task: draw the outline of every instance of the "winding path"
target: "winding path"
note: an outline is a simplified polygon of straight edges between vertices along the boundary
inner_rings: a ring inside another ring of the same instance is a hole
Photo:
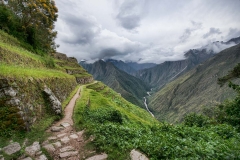
[[[43,148],[45,148],[53,159],[56,160],[79,160],[83,159],[90,160],[104,160],[107,158],[107,154],[101,154],[96,155],[96,151],[94,150],[85,149],[84,146],[89,142],[93,140],[94,139],[90,136],[89,140],[85,140],[83,136],[84,130],[80,131],[81,132],[76,132],[73,125],[73,121],[72,117],[76,101],[80,96],[83,86],[80,86],[76,93],[70,101],[68,105],[66,107],[64,111],[64,118],[57,122],[52,125],[52,126],[46,131],[52,134],[51,135],[47,140],[42,143]],[[86,159],[86,157],[92,156],[90,155],[94,155],[94,156]]]

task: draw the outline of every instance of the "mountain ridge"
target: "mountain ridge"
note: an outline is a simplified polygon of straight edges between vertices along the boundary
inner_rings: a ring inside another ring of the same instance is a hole
[[[121,70],[116,67],[110,62],[104,62],[103,60],[99,60],[92,64],[80,63],[89,73],[93,75],[94,79],[101,81],[107,85],[111,88],[120,93],[126,99],[134,104],[135,104],[141,107],[144,107],[143,98],[147,94],[146,92],[151,89],[143,82],[137,78]]]
[[[149,108],[152,110],[158,119],[164,119],[173,122],[177,122],[182,121],[182,119],[187,113],[194,112],[201,113],[203,109],[201,106],[211,106],[223,101],[224,99],[233,97],[235,95],[233,91],[226,86],[220,88],[220,87],[217,83],[217,79],[222,76],[226,75],[230,69],[234,67],[240,60],[240,44],[237,45],[224,50],[208,60],[202,64],[199,65],[195,68],[166,85],[166,86],[152,96],[150,98]]]

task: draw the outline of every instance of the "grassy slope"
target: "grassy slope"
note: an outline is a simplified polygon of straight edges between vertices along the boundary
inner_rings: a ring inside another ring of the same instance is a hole
[[[138,149],[144,153],[153,160],[162,159],[217,159],[236,158],[239,154],[240,137],[230,126],[226,125],[199,127],[189,127],[182,125],[175,125],[163,124],[157,121],[146,111],[138,107],[133,105],[125,100],[117,93],[103,84],[99,82],[82,88],[81,97],[77,102],[74,113],[74,120],[77,130],[85,129],[87,136],[93,135],[95,138],[92,144],[98,152],[105,152],[109,155],[109,159],[116,159],[123,160],[130,159],[129,154],[132,149]]]
[[[235,66],[240,60],[239,51],[240,53],[240,45],[227,49],[218,54],[217,55],[201,65],[182,76],[167,85],[162,89],[151,97],[149,106],[154,112],[156,116],[159,120],[165,120],[171,122],[177,122],[182,120],[183,116],[190,112],[196,112],[201,113],[202,109],[205,107],[213,106],[227,98],[230,98],[234,96],[234,92],[229,88],[225,85],[224,87],[220,87],[217,83],[217,79],[227,74],[227,72]]]
[[[133,76],[128,74],[114,66],[112,63],[108,62],[107,63],[103,61],[98,61],[92,64],[87,64],[83,65],[89,72],[89,73],[93,74],[94,78],[97,80],[101,81],[119,93],[127,100],[134,104],[139,106],[144,107],[143,101],[143,97],[146,96],[146,92],[148,91],[149,87],[145,84],[139,79]]]
[[[42,92],[39,90],[39,86],[46,84],[49,85],[53,84],[55,81],[60,83],[65,82],[64,86],[68,87],[67,83],[71,83],[76,84],[75,76],[67,74],[64,67],[71,68],[72,67],[62,61],[53,58],[49,56],[42,56],[34,54],[20,47],[20,44],[17,39],[5,33],[0,30],[0,78],[8,79],[11,83],[16,82],[19,88],[18,90],[19,94],[24,94],[24,98],[20,100],[25,100],[29,96],[28,93],[21,93],[21,91],[32,93],[29,98],[29,101],[22,101],[23,104],[28,103],[31,100],[40,97]],[[7,145],[10,140],[16,141],[22,143],[26,137],[29,139],[29,144],[35,141],[43,141],[46,135],[45,130],[53,121],[61,117],[55,116],[48,112],[45,112],[44,115],[41,115],[41,120],[37,121],[31,128],[31,132],[19,131],[15,131],[10,128],[5,129],[0,131],[0,148]],[[72,96],[75,92],[77,88],[63,101],[63,108],[68,103]],[[88,76],[90,75],[85,74],[86,71],[78,65],[73,68],[82,69],[84,75]],[[6,111],[4,111],[6,107],[0,104],[0,109],[1,113]],[[41,105],[42,101],[40,99],[39,102],[34,102],[34,106]],[[61,84],[55,84],[51,89],[57,88],[57,86],[61,86]],[[60,62],[67,66],[60,66],[55,62]],[[59,89],[56,91],[61,92],[65,91],[63,86],[62,89]],[[18,156],[17,153],[11,157],[7,157],[10,159]],[[21,89],[22,86],[27,88]],[[38,92],[38,94],[34,94],[34,92]],[[38,115],[37,111],[35,114]],[[3,120],[1,123],[5,122]]]

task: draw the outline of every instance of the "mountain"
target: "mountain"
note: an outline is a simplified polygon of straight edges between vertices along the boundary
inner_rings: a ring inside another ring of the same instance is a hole
[[[147,85],[137,78],[121,70],[116,67],[110,62],[104,62],[103,60],[99,60],[92,64],[87,64],[83,62],[80,63],[89,73],[93,75],[94,79],[101,81],[113,89],[117,92],[121,93],[122,96],[127,100],[139,106],[144,106],[143,101],[143,97],[146,96],[146,92],[150,89]]]
[[[230,98],[234,96],[234,91],[226,86],[220,87],[217,83],[217,79],[227,74],[236,64],[240,62],[240,44],[237,45],[224,50],[208,60],[202,64],[198,65],[198,66],[187,73],[174,80],[152,96],[150,98],[149,108],[154,112],[156,118],[160,120],[166,120],[172,122],[180,122],[186,113],[195,112],[202,113],[203,107],[207,107],[216,105],[216,103],[221,102],[227,98]]]
[[[197,65],[213,56],[215,54],[211,53],[207,53],[209,52],[205,49],[203,50],[198,50],[194,49],[193,50],[189,50],[185,55],[186,59],[177,61],[167,61],[152,68],[141,70],[137,72],[136,77],[142,80],[149,85],[157,90],[169,82],[173,80],[179,76],[185,73]]]
[[[119,69],[129,74],[134,75],[135,75],[137,71],[144,69],[149,68],[156,66],[156,64],[154,63],[142,63],[142,64],[134,62],[124,62],[120,60],[119,60],[110,59],[106,60],[106,62],[110,62],[114,65]]]
[[[119,60],[110,59],[106,60],[106,62],[110,62],[119,69],[131,75],[134,75],[135,74],[137,70],[136,70],[132,67],[130,66],[126,63],[120,60]]]
[[[142,80],[156,90],[157,90],[161,89],[164,85],[168,83],[192,69],[199,64],[202,63],[221,51],[222,50],[228,48],[237,44],[240,43],[240,37],[236,38],[234,38],[226,42],[219,42],[219,41],[211,43],[198,49],[191,49],[187,52],[184,54],[185,58],[184,60],[174,61],[167,61],[154,67],[138,71],[136,75],[135,76],[140,79]]]

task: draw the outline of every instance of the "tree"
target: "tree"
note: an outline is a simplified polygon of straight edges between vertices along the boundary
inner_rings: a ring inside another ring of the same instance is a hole
[[[234,84],[231,80],[236,78],[240,78],[240,63],[238,63],[227,75],[223,77],[218,79],[218,83],[222,86],[228,81],[229,81],[229,87],[235,90],[238,94],[233,100],[228,100],[218,106],[219,107],[219,111],[217,115],[217,119],[221,122],[225,122],[230,124],[234,126],[240,131],[240,85],[236,84]]]
[[[57,33],[54,29],[54,23],[57,19],[58,15],[57,14],[58,10],[55,4],[54,0],[8,0],[7,6],[13,13],[19,17],[21,25],[21,28],[25,34],[25,41],[30,44],[32,45],[35,50],[39,50],[39,49],[45,52],[50,52],[56,49],[56,45],[55,45],[54,41],[56,37]]]

